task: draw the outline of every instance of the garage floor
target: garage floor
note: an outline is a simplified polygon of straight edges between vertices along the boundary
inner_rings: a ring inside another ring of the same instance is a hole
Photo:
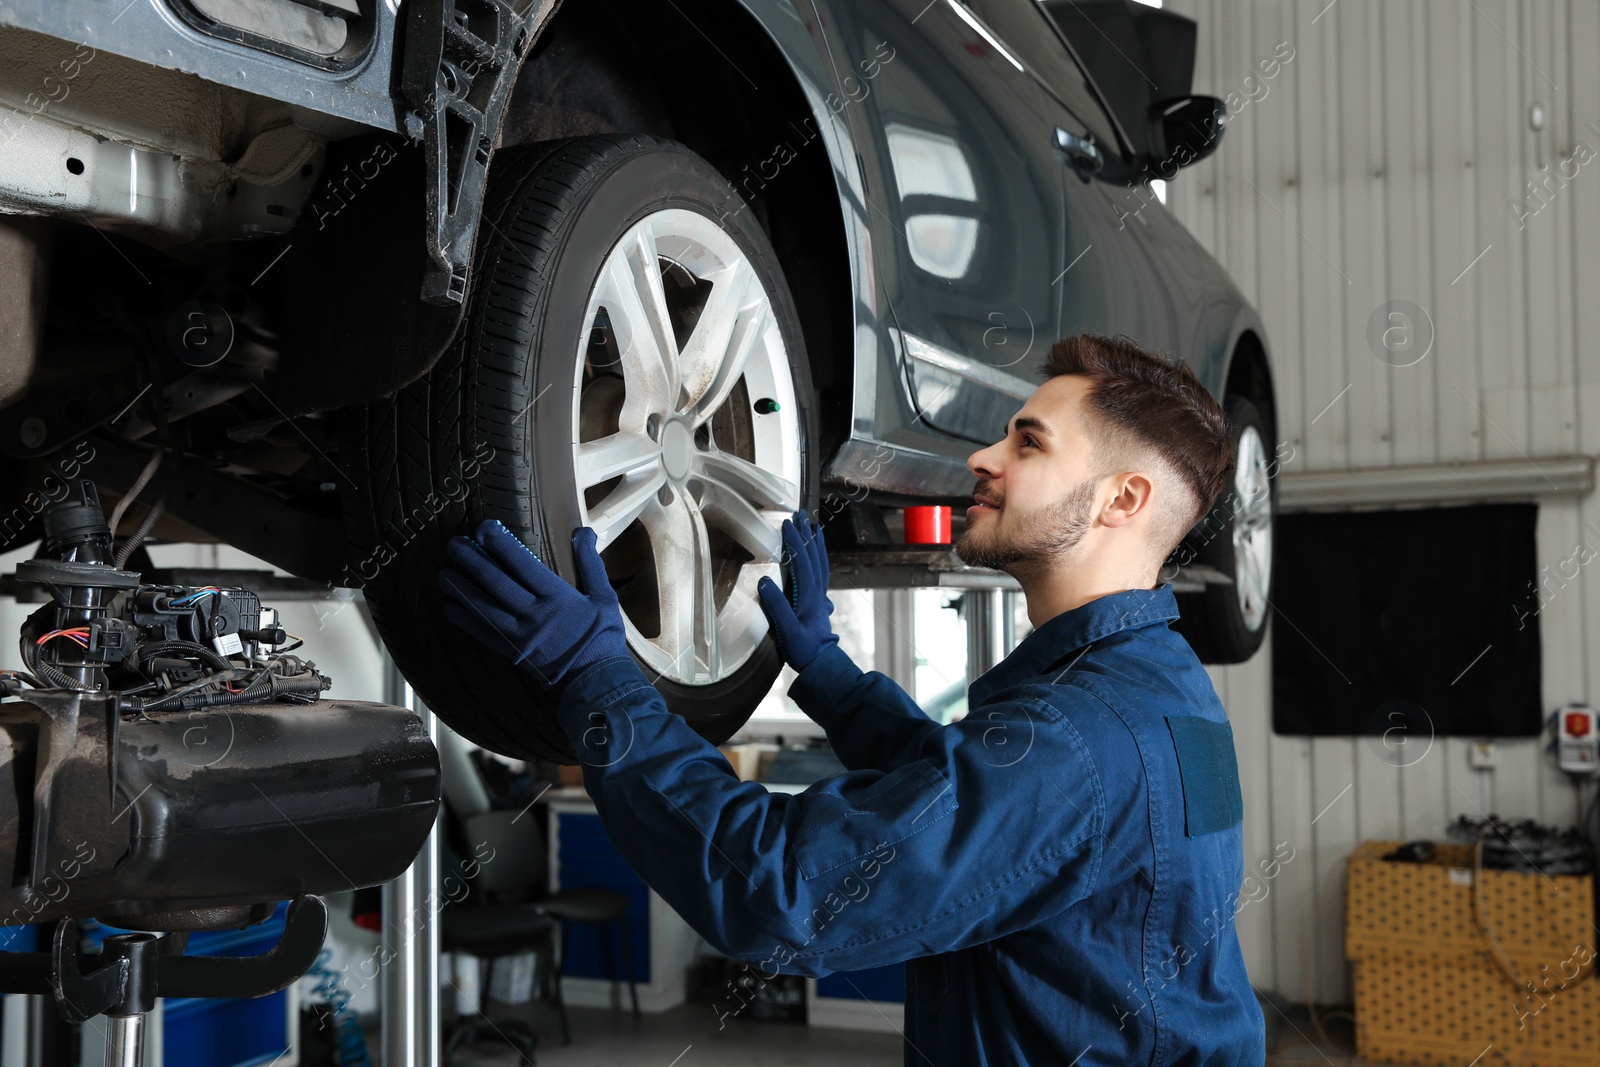
[[[901,1038],[894,1034],[875,1034],[811,1028],[798,1024],[732,1019],[719,1032],[716,1012],[706,1003],[690,1003],[668,1012],[642,1015],[636,1024],[627,1012],[577,1008],[569,1009],[573,1044],[560,1045],[559,1024],[553,1015],[541,1009],[532,1014],[541,1037],[537,1053],[538,1067],[705,1067],[718,1064],[746,1064],[761,1067],[824,1065],[843,1067],[883,1067],[902,1063]],[[515,1067],[527,1062],[507,1045],[482,1043],[459,1053],[450,1067]]]
[[[626,1012],[577,1008],[570,1009],[573,1044],[561,1046],[557,1020],[546,1008],[498,1010],[533,1019],[542,1039],[537,1053],[538,1067],[709,1067],[734,1064],[761,1067],[893,1067],[903,1062],[900,1036],[809,1028],[801,1025],[733,1019],[719,1032],[715,1014],[707,1004],[691,1003],[665,1013],[644,1015],[636,1024]],[[1348,1023],[1338,1020],[1323,1021],[1333,1043],[1324,1046],[1315,1040],[1315,1029],[1304,1009],[1290,1008],[1282,1012],[1266,1005],[1269,1067],[1301,1067],[1307,1065],[1357,1067]],[[484,1043],[460,1051],[451,1067],[521,1067],[527,1061],[507,1045]]]
[[[1322,1042],[1304,1006],[1278,1006],[1262,1001],[1266,1026],[1268,1067],[1360,1067],[1370,1062],[1356,1058],[1353,1025],[1344,1018],[1323,1016],[1320,1022],[1330,1041]]]

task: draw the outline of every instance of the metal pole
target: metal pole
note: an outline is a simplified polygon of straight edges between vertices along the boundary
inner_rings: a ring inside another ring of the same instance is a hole
[[[438,835],[437,823],[408,872],[382,887],[384,959],[389,961],[382,971],[381,1051],[383,1067],[432,1067],[439,1062],[439,954],[437,921]],[[385,671],[386,703],[411,708],[421,717],[435,745],[438,741],[438,726],[433,714],[417,698],[380,644]]]
[[[28,1067],[49,1067],[68,1058],[65,1051],[69,1044],[70,1028],[58,1012],[51,996],[29,995],[27,999],[27,1054],[25,1062]]]
[[[440,827],[443,817],[442,806],[412,872],[416,883],[415,893],[424,903],[425,926],[418,933],[417,941],[419,1001],[417,1022],[418,1046],[424,1053],[419,1067],[437,1067],[442,1047],[440,1017],[440,953],[438,911],[440,896],[437,890],[440,876]],[[430,709],[413,695],[412,706],[423,720],[431,741],[437,748],[440,725]]]
[[[908,589],[878,589],[873,591],[875,620],[874,647],[874,668],[894,681],[915,697],[915,652],[913,636],[914,618],[913,590]]]
[[[1008,656],[1020,644],[1016,615],[1016,606],[1021,594],[1015,591],[1006,590],[1001,593],[1000,604],[1002,619],[1002,654]]]
[[[1005,655],[1004,613],[1002,609],[1001,590],[970,591],[962,595],[962,614],[967,627],[968,681],[976,679],[996,665]]]
[[[109,1015],[104,1016],[106,1023],[106,1038],[104,1064],[108,1067],[141,1067],[143,1060],[143,1026],[146,1016],[142,1014],[122,1016]]]

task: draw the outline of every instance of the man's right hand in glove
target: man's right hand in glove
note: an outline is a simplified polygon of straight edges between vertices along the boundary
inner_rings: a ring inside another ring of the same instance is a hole
[[[794,521],[785,520],[782,530],[785,562],[789,565],[792,593],[789,599],[771,578],[763,577],[758,584],[758,595],[785,662],[799,673],[827,647],[839,643],[829,621],[833,606],[826,595],[829,582],[829,566],[821,530],[803,510],[796,513]]]

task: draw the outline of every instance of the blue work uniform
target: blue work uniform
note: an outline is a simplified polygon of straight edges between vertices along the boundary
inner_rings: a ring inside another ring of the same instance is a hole
[[[970,687],[968,715],[957,724],[938,725],[885,675],[863,672],[833,644],[803,670],[789,693],[824,729],[848,772],[789,796],[737,778],[722,755],[673,714],[630,658],[610,658],[583,671],[562,695],[559,714],[584,766],[584,782],[612,841],[636,872],[711,944],[769,977],[777,972],[810,975],[906,962],[905,1063],[921,1065],[1263,1064],[1264,1022],[1249,982],[1233,922],[1243,878],[1241,801],[1232,738],[1224,710],[1195,654],[1167,624],[1179,614],[1169,585],[1107,595],[1050,620]]]

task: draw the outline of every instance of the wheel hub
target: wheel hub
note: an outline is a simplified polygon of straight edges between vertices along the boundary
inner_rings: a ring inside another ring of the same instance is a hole
[[[693,435],[687,424],[680,420],[673,420],[666,423],[661,432],[662,461],[666,475],[675,482],[682,482],[690,473],[694,452]]]

